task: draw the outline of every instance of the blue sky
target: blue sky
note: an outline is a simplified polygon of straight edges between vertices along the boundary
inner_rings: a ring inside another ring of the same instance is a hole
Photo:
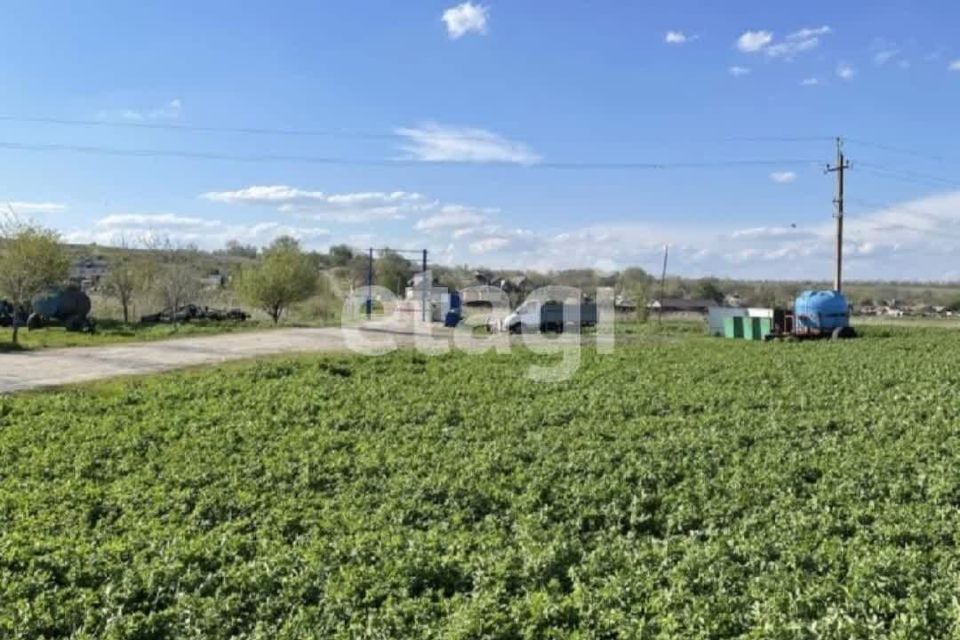
[[[848,275],[853,278],[960,279],[955,257],[960,237],[960,180],[952,181],[960,161],[955,130],[960,94],[960,6],[953,2],[877,2],[867,11],[858,3],[680,2],[283,2],[38,2],[7,4],[0,34],[0,201],[79,242],[111,243],[156,234],[214,249],[232,238],[260,245],[289,232],[316,249],[337,243],[429,249],[436,262],[526,268],[642,266],[655,271],[664,242],[672,246],[673,271],[693,275],[827,278],[830,274],[833,179],[821,170],[834,156],[832,136],[843,135],[854,168],[848,176]]]

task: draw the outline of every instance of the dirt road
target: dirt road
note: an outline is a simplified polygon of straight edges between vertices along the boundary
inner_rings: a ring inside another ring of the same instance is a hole
[[[118,376],[144,374],[260,356],[288,353],[348,350],[348,343],[382,344],[391,340],[395,346],[413,345],[415,333],[391,330],[366,330],[331,328],[297,328],[197,337],[189,337],[160,341],[107,346],[39,350],[19,353],[0,354],[0,393],[4,393],[90,381]],[[441,333],[435,337],[416,336],[417,340],[446,341],[447,337]]]

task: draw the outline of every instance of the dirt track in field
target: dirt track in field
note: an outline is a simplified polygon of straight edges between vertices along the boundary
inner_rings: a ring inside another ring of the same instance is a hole
[[[348,351],[351,344],[384,345],[389,341],[397,347],[413,345],[415,341],[446,343],[450,334],[440,331],[433,336],[392,329],[291,328],[197,337],[186,337],[160,341],[89,347],[60,348],[0,354],[0,393],[6,393],[85,382],[122,376],[147,374],[236,360],[289,353]]]

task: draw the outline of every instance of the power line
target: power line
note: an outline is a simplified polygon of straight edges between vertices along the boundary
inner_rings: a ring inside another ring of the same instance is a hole
[[[850,138],[845,139],[855,144],[879,150],[928,160],[941,163],[960,164],[960,160],[953,159],[938,155],[904,148],[881,143],[872,142],[856,138],[850,139]]]
[[[889,177],[903,181],[926,186],[934,185],[939,186],[943,186],[960,189],[960,184],[953,180],[941,177],[914,171],[897,169],[871,163],[861,163],[857,166],[875,175],[883,177]]]
[[[63,152],[128,157],[153,158],[174,158],[264,163],[322,164],[333,165],[379,167],[444,166],[476,166],[480,164],[517,167],[517,163],[501,162],[477,163],[453,161],[423,161],[414,159],[370,160],[338,157],[274,154],[259,154],[245,155],[186,150],[131,148],[120,148],[97,145],[83,145],[52,143],[44,144],[0,141],[0,149],[19,151],[55,153]],[[518,166],[522,169],[579,170],[664,170],[796,165],[819,165],[816,161],[801,159],[734,159],[713,161],[668,163],[635,161],[621,162],[547,162]]]
[[[818,142],[834,142],[836,138],[832,136],[819,135],[821,136],[746,136],[730,137],[725,139],[730,141],[745,142],[774,142],[795,143]]]
[[[23,116],[8,114],[0,114],[0,122],[47,124],[66,126],[153,130],[183,132],[222,133],[308,137],[338,137],[389,140],[406,138],[403,134],[393,131],[370,131],[347,129],[309,129],[278,127],[234,127],[191,125],[167,122],[121,122],[110,120],[67,118],[43,116]],[[834,136],[750,136],[721,138],[726,141],[757,142],[821,142],[834,140]],[[467,131],[445,130],[442,137],[464,140],[488,140],[486,135]]]
[[[173,123],[120,122],[101,120],[67,119],[63,118],[0,115],[0,122],[48,124],[71,126],[155,130],[186,132],[221,133],[307,137],[340,137],[374,139],[395,139],[401,137],[398,133],[373,132],[339,129],[317,130],[285,128],[236,127],[197,126]],[[460,139],[478,139],[477,137],[455,132],[445,132],[444,136]]]

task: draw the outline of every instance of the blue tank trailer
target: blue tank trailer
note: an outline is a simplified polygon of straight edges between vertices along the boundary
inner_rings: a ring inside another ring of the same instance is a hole
[[[94,322],[88,317],[92,306],[89,296],[77,287],[73,286],[68,287],[53,289],[34,297],[31,303],[31,312],[26,319],[26,325],[29,330],[37,329],[48,326],[64,326],[68,331],[89,332],[94,331]]]
[[[783,310],[774,310],[772,331],[765,339],[791,338],[800,339],[816,338],[845,339],[856,337],[856,332],[850,324],[850,305],[842,293],[832,290],[808,290],[800,293],[795,299],[793,311]]]

